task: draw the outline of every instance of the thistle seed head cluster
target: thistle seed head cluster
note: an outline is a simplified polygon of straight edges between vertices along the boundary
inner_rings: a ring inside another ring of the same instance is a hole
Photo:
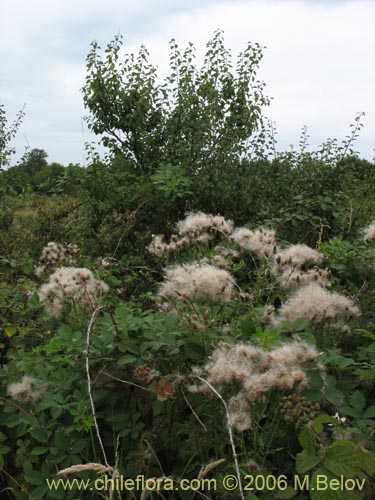
[[[321,269],[316,266],[308,270],[303,269],[309,264],[321,264],[324,258],[323,254],[303,244],[292,245],[274,255],[272,269],[272,273],[276,278],[277,283],[281,288],[288,289],[296,288],[313,282],[318,283],[324,287],[329,285],[330,272],[326,269]]]
[[[147,248],[149,252],[159,258],[163,258],[176,251],[181,250],[186,248],[190,245],[191,241],[186,237],[180,238],[176,235],[173,235],[169,243],[166,242],[163,235],[153,235],[152,240],[150,244]]]
[[[226,219],[219,215],[215,216],[201,212],[189,214],[181,221],[177,225],[177,234],[173,235],[168,243],[165,240],[163,235],[153,235],[151,243],[147,248],[150,253],[160,258],[164,258],[173,252],[181,250],[186,248],[194,242],[207,245],[213,240],[216,234],[220,234],[224,238],[230,241],[238,244],[241,249],[255,253],[258,257],[270,259],[277,250],[275,239],[275,230],[263,228],[252,230],[242,227],[235,229],[232,221]],[[239,257],[239,252],[229,248],[220,246],[216,247],[217,253],[223,257]],[[222,260],[220,268],[225,266]]]
[[[227,302],[231,299],[234,288],[234,281],[231,275],[226,271],[208,264],[194,263],[190,264],[184,264],[173,267],[166,270],[164,283],[160,286],[159,296],[167,299],[171,298],[209,300],[217,302]]]
[[[300,388],[307,387],[307,379],[306,370],[319,356],[314,346],[302,341],[296,341],[268,350],[248,344],[240,343],[230,347],[223,345],[215,349],[209,361],[204,367],[205,379],[213,386],[220,389],[231,384],[240,384],[240,391],[229,400],[229,412],[232,425],[239,431],[243,431],[251,426],[250,403],[260,399],[263,400],[267,392],[272,388],[284,391],[290,391],[298,387]],[[191,386],[191,390],[206,393],[210,392],[206,384],[198,386]]]
[[[259,228],[253,231],[243,227],[241,227],[234,230],[230,237],[230,239],[239,245],[243,249],[255,253],[258,257],[270,259],[277,250],[275,235],[276,233],[274,229]]]
[[[98,297],[108,292],[109,288],[105,282],[95,279],[92,272],[85,268],[63,267],[57,269],[49,278],[48,282],[40,287],[38,294],[41,301],[44,302],[45,308],[52,316],[59,317],[63,303],[66,298],[70,298],[77,303],[93,308],[97,305]]]
[[[177,226],[178,233],[182,236],[195,237],[198,235],[208,231],[217,231],[227,236],[233,231],[233,222],[229,220],[225,220],[222,216],[218,215],[214,216],[210,214],[206,214],[202,212],[188,214],[186,218],[179,222]]]
[[[284,321],[293,322],[301,317],[305,317],[312,321],[320,323],[340,315],[346,317],[356,316],[360,314],[359,308],[354,304],[352,300],[337,293],[331,292],[323,288],[317,283],[310,283],[297,290],[281,307],[277,313],[270,310],[264,319],[274,327],[278,326]]]
[[[295,269],[301,268],[304,264],[308,263],[321,264],[324,258],[322,253],[307,246],[303,244],[298,244],[294,245],[291,245],[283,250],[278,252],[274,257],[273,268],[273,272],[276,274],[285,269],[285,267],[291,267]]]
[[[31,377],[24,375],[20,381],[9,385],[7,389],[8,395],[15,400],[26,403],[34,403],[38,401],[46,390],[46,386],[39,381]]]
[[[305,285],[311,283],[318,283],[320,286],[325,287],[329,286],[329,280],[331,273],[327,269],[323,269],[315,268],[304,271],[299,269],[295,269],[288,267],[280,274],[276,278],[278,285],[282,288],[286,290],[294,289]]]
[[[215,234],[219,233],[224,236],[228,236],[233,230],[233,225],[232,221],[228,221],[219,215],[214,216],[210,214],[206,214],[202,212],[188,214],[188,216],[177,224],[177,234],[173,235],[168,243],[164,240],[164,236],[160,235],[153,235],[151,243],[147,248],[149,252],[157,257],[162,258],[176,251],[182,250],[186,248],[194,242],[206,245],[210,243],[213,239]]]
[[[39,277],[46,273],[50,273],[58,267],[64,266],[71,266],[75,264],[79,253],[79,248],[73,244],[64,245],[60,243],[50,242],[43,248],[38,264],[35,268],[35,274]]]
[[[372,223],[363,230],[364,237],[364,241],[367,243],[369,243],[375,240],[375,221],[373,221]]]

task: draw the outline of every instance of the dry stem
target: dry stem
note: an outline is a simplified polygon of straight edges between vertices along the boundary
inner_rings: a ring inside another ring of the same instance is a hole
[[[217,396],[223,405],[225,409],[226,415],[226,420],[230,442],[231,443],[232,451],[238,482],[241,500],[245,500],[242,485],[241,479],[241,475],[238,462],[237,454],[234,442],[232,428],[230,420],[230,416],[228,406],[226,402],[219,392],[215,388],[215,387],[206,380],[197,374],[196,376],[199,380],[208,386],[213,393]]]

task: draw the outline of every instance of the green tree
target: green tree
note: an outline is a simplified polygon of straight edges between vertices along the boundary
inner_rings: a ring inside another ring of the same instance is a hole
[[[23,171],[32,177],[39,173],[42,169],[48,165],[47,159],[48,155],[43,149],[35,148],[27,152],[26,152],[21,161],[20,166]]]
[[[157,68],[149,62],[149,55],[145,46],[141,47],[138,56],[122,53],[122,38],[118,35],[108,46],[102,58],[100,46],[94,42],[87,58],[87,72],[86,83],[82,90],[86,107],[90,112],[88,119],[89,128],[95,133],[102,136],[102,143],[109,148],[112,155],[120,155],[139,173],[154,172],[161,164],[181,167],[191,176],[198,178],[197,186],[202,185],[211,189],[216,185],[221,171],[238,165],[239,161],[248,151],[248,140],[262,125],[262,108],[270,102],[264,94],[264,83],[257,79],[257,70],[262,57],[262,46],[250,43],[238,57],[236,67],[232,67],[230,52],[225,48],[222,32],[218,30],[209,42],[201,69],[196,66],[195,49],[191,42],[183,52],[173,39],[170,43],[170,74],[161,82],[157,81]]]
[[[4,106],[0,103],[0,169],[5,166],[9,164],[9,156],[14,153],[14,148],[10,147],[10,143],[14,136],[15,136],[24,116],[24,107],[19,111],[13,123],[9,126],[7,122],[6,114],[4,108]]]

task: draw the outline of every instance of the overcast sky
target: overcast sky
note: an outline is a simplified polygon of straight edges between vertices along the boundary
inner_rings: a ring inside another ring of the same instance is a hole
[[[224,29],[225,45],[230,48],[234,57],[245,48],[247,41],[258,42],[266,46],[259,75],[266,83],[266,94],[273,98],[271,106],[266,109],[264,114],[276,122],[278,149],[283,150],[298,146],[301,127],[307,124],[311,147],[316,147],[329,137],[341,140],[349,133],[349,127],[358,112],[365,112],[364,125],[356,145],[361,157],[372,160],[375,154],[375,0],[150,0],[0,0],[0,103],[4,104],[9,120],[13,120],[17,112],[26,102],[26,115],[13,144],[18,150],[13,162],[23,154],[27,145],[46,150],[50,161],[85,164],[84,142],[93,139],[82,119],[87,113],[83,106],[80,90],[85,80],[85,60],[92,41],[96,39],[103,48],[118,32],[123,35],[127,51],[138,51],[140,44],[146,44],[152,60],[164,75],[168,68],[169,40],[174,37],[183,48],[191,40],[201,54],[216,28]]]

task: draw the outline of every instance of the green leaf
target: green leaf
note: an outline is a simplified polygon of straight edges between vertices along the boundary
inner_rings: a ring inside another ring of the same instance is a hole
[[[25,474],[25,480],[29,483],[33,485],[44,485],[45,483],[45,479],[44,475],[40,472],[39,471],[31,470],[29,473]]]
[[[74,441],[71,446],[71,452],[74,453],[80,453],[88,444],[86,439],[81,439]]]
[[[49,490],[48,486],[44,484],[45,485],[41,485],[36,488],[32,490],[32,493],[33,497],[38,498],[44,498],[44,497],[49,491]]]
[[[36,446],[38,447],[34,447],[31,451],[31,455],[40,455],[44,454],[48,452],[49,448],[45,446]]]
[[[355,329],[354,332],[362,335],[371,339],[371,340],[375,340],[375,334],[372,333],[366,330],[362,329]]]
[[[321,461],[321,457],[309,451],[304,450],[296,455],[296,469],[299,474],[302,474],[310,470],[314,467]]]
[[[311,452],[314,450],[315,438],[314,431],[313,433],[312,429],[306,427],[299,433],[298,438],[299,441],[304,450]]]
[[[114,316],[118,328],[124,332],[128,332],[129,326],[132,321],[132,316],[131,312],[129,308],[126,304],[121,304],[116,308]]]
[[[322,392],[320,391],[306,391],[305,395],[308,400],[312,402],[321,402],[324,396]]]
[[[38,307],[40,303],[40,301],[38,293],[35,292],[32,296],[28,301],[27,303],[29,308],[32,309],[34,309]]]
[[[284,490],[281,490],[276,492],[274,496],[275,499],[288,500],[292,498],[296,495],[296,490],[293,488],[289,486]]]
[[[203,359],[205,355],[205,353],[201,346],[195,343],[187,342],[189,343],[184,344],[183,349],[187,357],[195,361],[198,361]]]
[[[57,447],[62,451],[68,451],[70,447],[71,443],[71,439],[63,432],[56,432],[54,441]]]
[[[370,406],[363,412],[362,417],[362,418],[366,419],[370,419],[375,417],[375,406]]]
[[[136,356],[128,354],[129,355],[123,355],[117,362],[117,366],[121,367],[128,364],[132,364],[135,363],[138,358]]]
[[[341,408],[341,411],[345,414],[350,416],[354,418],[360,418],[361,414],[362,413],[351,407],[345,406]]]
[[[337,475],[342,475],[352,477],[358,472],[358,459],[355,452],[355,445],[350,441],[339,440],[334,442],[328,450],[324,462],[326,467],[333,473]]]
[[[13,337],[17,331],[17,327],[13,326],[8,326],[4,329],[6,337],[9,338]]]
[[[325,414],[322,414],[317,416],[314,420],[312,424],[312,427],[316,433],[318,433],[322,432],[324,428],[324,424],[332,424],[337,425],[338,423],[337,419],[335,419],[335,418]]]
[[[341,356],[337,359],[337,364],[338,368],[343,369],[355,363],[353,359]]]
[[[311,479],[310,486],[310,494],[311,500],[343,500],[343,491],[339,489],[340,490],[334,490],[329,487],[329,482],[333,479],[337,479],[337,477],[324,467],[321,467],[315,471]]]
[[[322,388],[324,384],[324,383],[323,379],[321,375],[318,371],[313,371],[309,376],[309,386],[314,390],[318,390]]]
[[[58,332],[61,338],[62,338],[65,340],[66,340],[70,341],[72,336],[72,330],[71,326],[66,324],[62,324],[59,329]]]
[[[366,404],[366,400],[364,394],[360,391],[355,391],[350,398],[350,402],[353,407],[354,408],[360,412],[363,410]]]
[[[310,322],[309,321],[306,317],[300,317],[302,318],[298,318],[294,323],[294,331],[299,332],[306,330],[309,326]]]
[[[358,447],[356,454],[361,468],[367,475],[371,477],[375,477],[375,457],[374,453],[362,447]]]
[[[240,328],[243,334],[246,336],[250,335],[256,331],[256,325],[251,314],[248,315],[244,316],[240,321]]]
[[[344,398],[344,394],[340,391],[335,388],[336,387],[330,387],[332,388],[327,387],[325,392],[325,396],[327,400],[328,401],[332,404],[335,405],[339,404]]]
[[[40,442],[44,443],[47,442],[50,436],[50,434],[46,431],[45,430],[40,428],[35,428],[37,429],[31,429],[30,433],[34,439],[35,439]]]
[[[245,500],[258,500],[258,497],[254,494],[250,492],[246,495]]]

